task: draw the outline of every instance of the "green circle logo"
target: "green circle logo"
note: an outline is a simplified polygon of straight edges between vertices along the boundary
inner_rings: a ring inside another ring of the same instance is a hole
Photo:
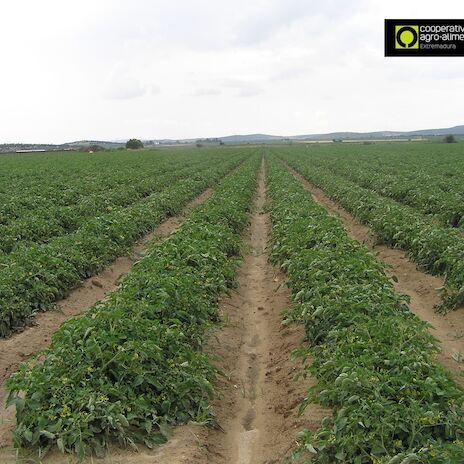
[[[399,26],[395,26],[395,49],[417,49],[419,44],[418,26],[406,25]]]

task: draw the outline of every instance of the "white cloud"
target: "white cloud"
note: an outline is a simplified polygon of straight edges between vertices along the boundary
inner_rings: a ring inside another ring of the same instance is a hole
[[[262,86],[258,82],[249,80],[233,78],[226,78],[221,81],[221,86],[227,88],[231,89],[234,91],[233,95],[241,97],[252,97],[258,95],[263,92]]]
[[[147,94],[147,88],[140,83],[141,82],[134,77],[121,75],[113,75],[106,85],[104,95],[107,98],[117,100],[126,100],[141,97]]]
[[[220,89],[216,88],[198,88],[194,90],[193,90],[191,94],[189,95],[194,96],[201,97],[210,96],[214,96],[221,95],[222,93]]]
[[[460,58],[434,58],[397,59],[383,57],[383,19],[390,17],[464,17],[464,4],[457,0],[443,2],[359,0],[258,0],[254,1],[192,0],[87,0],[63,2],[58,0],[23,0],[19,2],[4,2],[1,8],[2,22],[0,37],[4,70],[0,75],[0,142],[16,141],[61,142],[82,138],[117,139],[133,136],[151,138],[176,138],[260,132],[291,134],[343,130],[409,129],[463,124],[460,101],[464,84],[464,60]],[[405,101],[409,111],[401,111]]]

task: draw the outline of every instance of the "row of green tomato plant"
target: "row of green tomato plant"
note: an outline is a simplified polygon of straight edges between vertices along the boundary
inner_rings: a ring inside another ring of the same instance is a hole
[[[463,410],[464,392],[433,359],[439,350],[438,343],[428,332],[428,326],[409,311],[405,297],[396,293],[383,265],[364,246],[349,238],[339,219],[329,215],[293,177],[280,160],[271,159],[269,166],[269,192],[271,197],[272,239],[271,259],[285,271],[293,296],[294,308],[286,314],[286,322],[303,323],[307,341],[296,351],[306,362],[305,373],[318,378],[317,385],[311,388],[301,408],[313,402],[333,408],[333,415],[324,419],[319,430],[304,431],[300,434],[295,455],[300,458],[307,456],[317,463],[375,463],[402,464],[415,463],[440,464],[464,462],[464,421]]]
[[[307,156],[287,153],[283,158],[286,162],[310,182],[319,187],[334,200],[354,215],[360,221],[369,225],[380,242],[406,250],[420,267],[433,274],[445,276],[445,284],[442,293],[442,303],[438,309],[444,312],[464,304],[464,238],[456,230],[442,226],[413,209],[358,185],[325,169],[313,165]]]
[[[20,247],[26,247],[34,243],[47,243],[55,237],[65,235],[73,232],[97,216],[104,215],[120,209],[124,209],[180,180],[188,178],[191,173],[223,162],[222,157],[212,157],[191,160],[183,165],[176,159],[158,166],[154,159],[153,162],[156,167],[148,165],[153,172],[145,172],[135,181],[129,173],[119,172],[115,176],[115,185],[94,192],[81,190],[85,187],[77,187],[80,181],[79,177],[69,177],[67,189],[73,189],[77,196],[71,204],[60,205],[56,198],[43,193],[34,197],[36,204],[26,211],[22,211],[20,217],[11,219],[8,224],[0,224],[0,261],[4,258],[1,254],[7,254]],[[41,179],[46,190],[48,179]],[[95,183],[100,180],[100,172],[95,178]],[[64,197],[68,192],[62,192]]]
[[[215,184],[229,171],[243,161],[246,156],[241,154],[222,160],[222,163],[202,165],[198,170],[192,170],[187,178],[178,179],[175,172],[165,176],[173,181],[172,185],[141,200],[130,207],[116,210],[88,221],[74,233],[57,237],[45,244],[30,244],[24,247],[20,247],[0,260],[0,336],[6,336],[24,326],[28,319],[38,311],[50,309],[56,300],[63,297],[84,279],[95,274],[107,264],[127,251],[129,246],[146,233],[154,229],[158,224],[171,215],[178,213],[186,203],[207,188]]]
[[[334,173],[350,180],[362,187],[372,190],[383,196],[389,197],[399,202],[410,206],[422,213],[431,216],[443,225],[453,227],[464,227],[464,199],[460,192],[452,190],[443,191],[438,184],[427,181],[431,176],[424,176],[420,171],[415,173],[405,172],[399,163],[395,172],[379,163],[370,164],[365,160],[345,159],[341,156],[333,157],[321,157],[316,159],[311,155],[311,162]]]
[[[127,188],[135,192],[144,188],[145,182],[150,180],[153,176],[181,166],[189,160],[186,156],[169,153],[169,155],[153,152],[134,153],[120,152],[108,154],[73,154],[65,153],[49,155],[13,156],[5,156],[2,165],[4,171],[0,172],[0,224],[5,226],[16,220],[38,215],[43,212],[48,213],[51,209],[86,205],[89,199],[97,198],[97,207],[102,194],[108,193],[110,197],[118,190]]]
[[[103,455],[111,441],[125,446],[143,443],[149,446],[165,441],[170,426],[192,420],[202,422],[210,421],[209,398],[213,391],[212,382],[217,373],[208,356],[202,352],[206,330],[218,319],[217,304],[219,296],[234,284],[235,271],[240,261],[241,235],[248,222],[250,205],[255,190],[259,159],[253,155],[239,169],[224,180],[211,198],[193,211],[178,231],[160,244],[155,244],[127,276],[118,290],[84,314],[65,323],[53,337],[51,346],[32,363],[22,365],[20,369],[8,382],[10,404],[16,404],[17,425],[14,434],[16,445],[40,447],[43,451],[54,446],[65,452],[73,452],[82,457],[91,453]]]
[[[145,150],[141,152],[114,152],[89,154],[77,153],[38,154],[21,156],[15,155],[6,155],[2,157],[2,169],[0,173],[0,225],[7,225],[16,220],[50,210],[56,207],[70,207],[86,205],[89,199],[97,198],[96,207],[100,206],[101,196],[108,192],[110,197],[118,190],[130,189],[136,194],[142,193],[155,176],[187,166],[223,157],[225,150],[211,149],[195,153],[188,149],[165,149],[161,150]]]

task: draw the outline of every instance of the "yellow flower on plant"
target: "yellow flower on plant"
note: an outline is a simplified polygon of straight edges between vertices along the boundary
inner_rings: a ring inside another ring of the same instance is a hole
[[[67,417],[71,415],[71,411],[68,405],[64,404],[63,407],[62,412],[60,414],[61,417],[63,418]]]

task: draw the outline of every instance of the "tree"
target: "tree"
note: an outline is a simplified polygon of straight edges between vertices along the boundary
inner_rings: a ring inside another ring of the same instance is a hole
[[[454,136],[450,134],[451,135],[446,135],[443,140],[444,143],[456,143],[457,141]]]
[[[144,148],[144,146],[142,142],[140,140],[136,139],[131,139],[126,142],[126,148],[129,149],[139,149]]]

